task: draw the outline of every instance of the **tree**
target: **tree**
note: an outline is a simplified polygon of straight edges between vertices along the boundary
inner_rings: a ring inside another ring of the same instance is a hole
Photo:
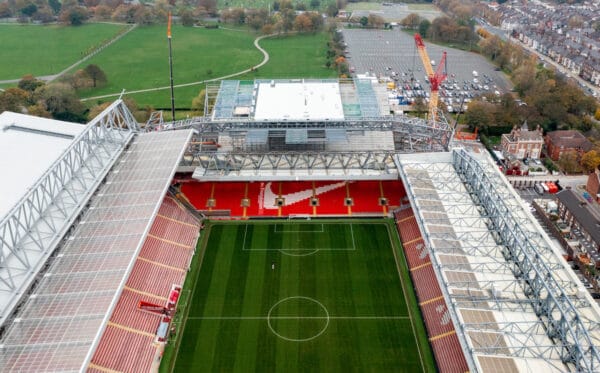
[[[43,81],[36,79],[33,75],[29,74],[24,76],[23,76],[19,82],[18,83],[18,88],[19,88],[25,91],[32,93],[39,87],[45,84]]]
[[[337,6],[334,4],[332,3],[327,6],[326,14],[330,17],[336,17],[338,14],[339,10]]]
[[[105,102],[91,107],[88,113],[88,121],[90,121],[97,116],[104,110],[109,106],[111,105],[111,102]]]
[[[63,4],[63,9],[59,16],[59,21],[62,23],[71,25],[76,26],[83,24],[89,17],[89,12],[85,7],[77,6],[70,8],[65,8]]]
[[[30,98],[30,94],[26,91],[15,87],[11,87],[0,93],[0,112],[7,111],[11,111],[20,113],[29,103]]]
[[[257,31],[261,29],[267,22],[269,17],[267,9],[249,9],[246,14],[246,23],[252,28]]]
[[[36,98],[45,103],[45,106],[48,112],[52,114],[53,118],[61,120],[80,122],[85,122],[87,119],[84,114],[86,109],[77,96],[73,87],[67,84],[58,82],[45,85],[37,89],[35,93]]]
[[[430,26],[431,24],[429,20],[425,19],[424,19],[419,23],[418,30],[419,34],[423,37],[426,37]]]
[[[491,103],[480,101],[474,101],[470,103],[468,108],[464,115],[465,121],[469,126],[472,129],[476,127],[483,128],[488,128],[493,122],[494,118],[495,106]]]
[[[411,13],[403,19],[401,20],[400,24],[405,27],[411,29],[416,29],[419,25],[421,21],[421,19],[419,15],[415,13]]]
[[[94,64],[89,64],[91,65],[87,65],[84,69],[85,72],[89,77],[92,81],[92,85],[95,89],[98,85],[103,85],[107,83],[107,79],[106,75],[102,69],[96,65]]]
[[[20,9],[20,12],[24,15],[30,17],[35,13],[36,13],[38,8],[35,4],[31,3],[29,3],[24,7]]]
[[[141,5],[135,5],[132,7],[133,11],[133,19],[136,24],[143,25],[148,25],[153,23],[154,19],[154,15],[152,11],[145,6],[140,4]]]
[[[53,12],[55,15],[59,14],[62,5],[61,4],[59,0],[48,0],[48,4],[53,11]]]
[[[312,9],[316,9],[319,8],[320,4],[320,0],[311,0],[310,2],[310,6]]]
[[[580,163],[584,170],[588,172],[592,172],[593,171],[600,166],[600,153],[595,150],[591,150],[586,153],[582,155]]]
[[[310,18],[306,13],[302,13],[297,16],[294,21],[294,29],[299,32],[306,32],[311,31],[313,26]]]
[[[0,5],[0,18],[6,18],[11,17],[12,14],[10,6],[8,3],[9,2],[1,2]]]
[[[576,151],[568,151],[562,153],[559,158],[557,162],[560,168],[566,173],[574,173],[579,172],[578,155]]]
[[[192,109],[194,115],[202,116],[204,113],[205,106],[206,90],[202,89],[197,96],[192,99],[191,109]]]
[[[198,5],[205,8],[208,13],[212,16],[216,16],[217,14],[217,0],[199,0],[199,1]]]
[[[29,106],[26,110],[29,115],[46,118],[52,118],[51,114],[47,111],[43,103],[37,103],[37,104]]]
[[[375,14],[370,14],[368,17],[368,23],[369,27],[376,28],[381,28],[385,24],[385,20],[380,16]]]
[[[181,21],[183,26],[190,27],[194,25],[195,21],[192,11],[188,9],[184,9],[180,11],[180,13]]]
[[[359,21],[360,24],[364,27],[366,27],[369,22],[369,21],[368,17],[364,16],[362,16]]]

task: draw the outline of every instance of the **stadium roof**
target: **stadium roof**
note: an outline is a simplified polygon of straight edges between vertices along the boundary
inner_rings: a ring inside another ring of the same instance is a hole
[[[92,356],[135,261],[189,140],[191,136],[191,130],[142,134],[137,136],[108,175],[105,182],[90,201],[89,206],[78,224],[52,259],[43,275],[0,340],[0,364],[4,371],[77,371],[85,369]]]
[[[598,351],[596,346],[600,345],[600,310],[506,180],[487,156],[470,154],[463,150],[455,150],[451,153],[438,153],[398,156],[400,172],[431,259],[437,279],[440,284],[460,341],[472,371],[501,371],[505,372],[532,371],[598,370]]]
[[[76,123],[71,123],[5,111],[0,114],[0,174],[3,181],[0,184],[0,220],[21,198],[25,193],[41,176],[84,129],[86,126]]]
[[[390,111],[386,86],[370,80],[353,79],[279,79],[277,80],[263,80],[247,81],[227,80],[209,83],[207,87],[206,110],[212,121],[249,121],[264,122],[263,126],[267,127],[276,122],[288,122],[317,123],[366,118],[390,118]]]
[[[345,118],[341,100],[339,83],[337,81],[323,82],[300,81],[296,82],[281,82],[273,80],[272,82],[258,82],[256,98],[255,120],[319,120],[330,119],[337,120]]]

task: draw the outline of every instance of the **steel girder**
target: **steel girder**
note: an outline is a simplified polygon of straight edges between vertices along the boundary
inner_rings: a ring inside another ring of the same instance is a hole
[[[114,162],[138,129],[138,125],[122,100],[117,100],[91,121],[59,158],[18,202],[0,222],[0,311],[0,324],[4,323],[47,259],[58,245]]]
[[[195,176],[222,175],[241,175],[244,170],[252,175],[258,176],[262,173],[280,170],[306,170],[310,171],[329,170],[341,170],[345,175],[353,171],[365,171],[383,174],[398,174],[393,160],[395,152],[376,152],[282,152],[260,153],[249,152],[231,153],[208,152],[194,154],[192,159],[183,162],[182,166],[197,166],[203,169],[203,175],[195,174]]]
[[[534,243],[528,234],[513,216],[513,212],[507,202],[512,197],[500,177],[491,170],[486,168],[464,150],[452,152],[454,165],[463,182],[484,207],[488,213],[496,231],[498,231],[507,249],[506,258],[514,264],[514,274],[524,287],[526,295],[531,298],[533,309],[546,327],[546,333],[560,348],[560,358],[565,363],[572,364],[576,371],[600,371],[600,353],[598,349],[598,340],[593,339],[582,319],[582,315],[571,299],[565,292],[564,285],[556,278],[538,249],[539,242]]]
[[[400,140],[398,146],[399,150],[407,152],[424,151],[444,151],[448,149],[448,145],[452,135],[452,129],[449,123],[444,119],[432,125],[423,119],[404,115],[402,116],[366,118],[354,118],[342,120],[327,121],[257,121],[250,118],[233,118],[218,121],[203,117],[196,117],[184,120],[164,123],[158,126],[149,125],[146,130],[172,130],[193,128],[201,134],[206,133],[243,133],[251,129],[268,129],[273,130],[296,129],[342,129],[354,131],[384,131],[396,133]]]

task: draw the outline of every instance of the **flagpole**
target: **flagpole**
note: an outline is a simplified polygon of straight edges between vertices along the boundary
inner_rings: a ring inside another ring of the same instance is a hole
[[[174,94],[173,71],[172,51],[171,34],[171,14],[169,11],[168,18],[168,22],[167,33],[169,49],[169,56],[170,78],[171,101],[171,107],[172,121],[175,121],[175,107]]]

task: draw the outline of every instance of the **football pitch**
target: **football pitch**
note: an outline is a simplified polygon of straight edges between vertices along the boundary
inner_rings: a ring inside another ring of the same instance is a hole
[[[382,372],[423,372],[436,371],[394,227],[385,220],[314,221],[269,221],[209,223],[203,233],[196,260],[186,284],[188,293],[180,302],[179,310],[183,314],[177,326],[178,334],[166,352],[161,371],[189,372],[301,372],[312,371],[335,372],[361,371]]]

